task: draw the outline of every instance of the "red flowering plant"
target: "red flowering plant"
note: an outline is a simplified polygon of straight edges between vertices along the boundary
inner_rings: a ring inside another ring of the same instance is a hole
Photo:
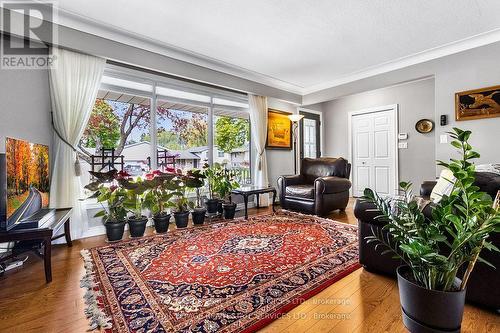
[[[196,193],[196,205],[192,208],[200,208],[202,207],[201,196],[201,188],[205,185],[205,181],[206,177],[202,171],[198,169],[192,169],[187,172],[186,183],[187,188],[192,189],[194,189]]]
[[[172,172],[167,173],[173,176],[171,180],[163,184],[173,195],[175,199],[173,201],[176,212],[181,213],[189,211],[189,207],[194,208],[195,204],[189,201],[187,197],[187,193],[189,189],[194,189],[199,188],[203,186],[203,175],[197,170],[190,170],[185,173],[180,169],[174,170],[175,169],[166,170]]]
[[[97,172],[89,171],[93,178],[93,181],[84,188],[94,193],[89,198],[96,198],[98,202],[102,204],[102,209],[93,216],[96,217],[103,217],[103,223],[115,223],[124,221],[127,215],[127,211],[124,206],[124,203],[126,199],[126,191],[119,185],[118,180],[119,179],[130,177],[129,175],[123,172],[117,172],[117,170],[113,170],[106,172]],[[105,201],[108,205],[104,205]]]
[[[155,170],[145,175],[147,185],[148,189],[144,198],[144,207],[149,209],[155,217],[164,216],[168,214],[167,209],[176,206],[172,201],[172,198],[175,194],[175,188],[173,188],[171,183],[175,175],[171,173],[164,173],[158,170]]]
[[[123,204],[125,208],[128,212],[132,213],[131,219],[143,219],[142,211],[144,207],[144,198],[146,192],[150,186],[149,181],[145,180],[138,176],[135,180],[125,175],[118,177],[117,180],[120,187],[124,189],[126,194],[126,198]]]

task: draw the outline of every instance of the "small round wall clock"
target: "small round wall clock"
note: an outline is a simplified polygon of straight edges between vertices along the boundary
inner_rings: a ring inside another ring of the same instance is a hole
[[[434,123],[432,120],[426,119],[421,119],[416,123],[415,128],[419,133],[431,133],[434,128]]]

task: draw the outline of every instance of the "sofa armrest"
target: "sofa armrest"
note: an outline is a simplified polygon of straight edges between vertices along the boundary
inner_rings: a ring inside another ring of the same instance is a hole
[[[386,221],[376,218],[382,214],[380,210],[371,202],[361,199],[357,199],[355,203],[353,208],[355,217],[360,221],[370,224],[376,225],[381,227],[385,225]]]
[[[336,193],[345,192],[349,190],[351,186],[351,182],[348,179],[334,176],[328,176],[326,177],[320,177],[315,180],[315,190],[317,194],[332,194]]]
[[[304,184],[305,181],[303,176],[301,175],[292,175],[288,176],[282,176],[278,177],[277,182],[279,190],[284,192],[284,190],[287,186],[294,185],[299,185]]]
[[[424,181],[421,186],[420,191],[420,196],[427,199],[428,198],[429,198],[431,194],[433,189],[437,183],[436,181]]]

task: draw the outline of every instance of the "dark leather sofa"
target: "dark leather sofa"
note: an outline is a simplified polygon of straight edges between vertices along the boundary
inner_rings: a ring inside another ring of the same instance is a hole
[[[282,208],[312,214],[323,216],[336,209],[345,210],[349,200],[349,190],[351,186],[349,179],[351,166],[348,161],[342,158],[320,158],[314,159],[308,158],[304,158],[301,163],[300,175],[282,176],[278,178],[278,187],[280,194],[280,201]]]
[[[382,255],[380,249],[376,251],[374,243],[368,244],[365,238],[372,235],[372,228],[378,232],[383,226],[381,222],[374,218],[379,214],[373,205],[358,199],[355,204],[354,209],[354,214],[358,220],[359,252],[359,260],[361,265],[368,270],[371,271],[395,276],[397,267],[401,264],[400,260],[393,259],[391,253]],[[487,265],[482,263],[477,263],[474,270],[470,276],[467,288],[466,301],[473,303],[489,308],[493,310],[500,311],[500,272],[500,254],[496,252],[492,252],[484,249],[481,253],[481,257],[494,265],[498,269],[494,269]],[[475,184],[483,191],[487,193],[494,198],[498,190],[500,190],[500,176],[496,174],[483,172],[485,173],[477,173]],[[427,181],[422,184],[420,191],[421,198],[429,198],[436,181]],[[495,233],[490,236],[489,240],[496,246],[500,248],[500,233]],[[423,211],[425,216],[430,216],[433,207],[429,204]]]

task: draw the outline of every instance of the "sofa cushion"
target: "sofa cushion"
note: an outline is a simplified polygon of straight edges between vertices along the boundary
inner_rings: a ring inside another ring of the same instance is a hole
[[[310,199],[314,199],[314,186],[312,185],[290,185],[292,186],[287,186],[285,192],[285,196],[289,197],[293,197]]]

